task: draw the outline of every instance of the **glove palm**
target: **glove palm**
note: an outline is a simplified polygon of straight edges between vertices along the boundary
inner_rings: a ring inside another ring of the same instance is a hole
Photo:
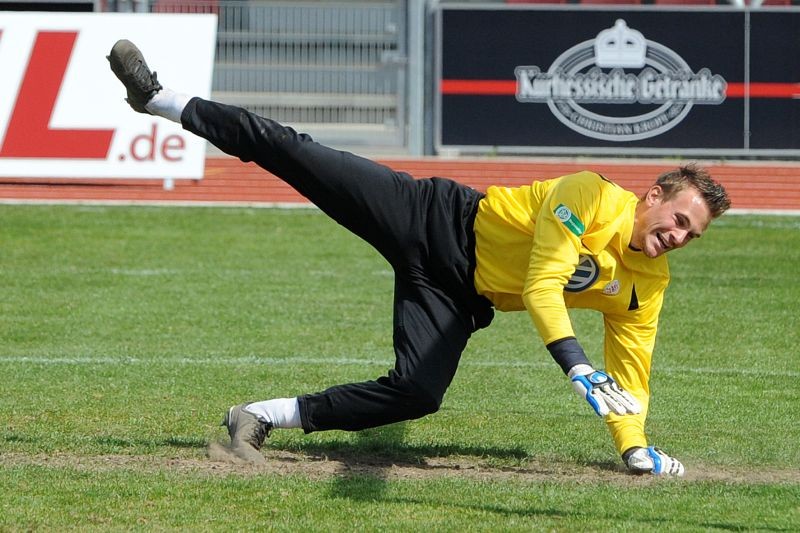
[[[570,369],[568,376],[571,380],[573,388],[578,395],[586,400],[594,410],[598,416],[606,416],[612,411],[618,415],[637,414],[641,412],[641,407],[637,399],[618,385],[613,378],[604,372],[595,370],[591,365],[579,364]]]

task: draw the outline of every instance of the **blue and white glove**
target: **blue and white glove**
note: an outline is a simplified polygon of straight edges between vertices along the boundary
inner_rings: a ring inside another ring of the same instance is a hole
[[[612,411],[618,415],[637,414],[641,412],[641,407],[637,399],[617,385],[613,378],[604,372],[595,370],[592,366],[585,364],[577,364],[569,370],[568,375],[575,391],[580,397],[585,399],[599,416],[606,416]]]
[[[665,453],[660,449],[652,446],[645,448],[639,447],[628,450],[623,454],[623,459],[628,469],[634,473],[651,473],[657,475],[666,475],[683,476],[685,469],[681,462]]]

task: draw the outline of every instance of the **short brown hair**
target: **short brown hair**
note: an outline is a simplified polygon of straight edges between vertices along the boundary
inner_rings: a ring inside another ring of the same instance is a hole
[[[666,172],[658,177],[655,184],[660,186],[664,194],[664,201],[670,200],[679,192],[690,186],[699,191],[710,210],[712,218],[717,218],[730,208],[731,203],[726,191],[723,186],[710,177],[708,170],[691,163],[670,171]]]

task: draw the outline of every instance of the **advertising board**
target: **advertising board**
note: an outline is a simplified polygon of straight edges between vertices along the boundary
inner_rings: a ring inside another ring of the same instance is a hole
[[[721,155],[770,154],[800,155],[800,99],[800,65],[786,58],[799,57],[800,11],[787,9],[764,13],[722,8],[701,9],[627,8],[496,8],[465,6],[442,8],[439,17],[437,147],[468,151],[547,152],[560,153]]]
[[[67,177],[200,179],[203,175],[206,142],[183,131],[182,126],[152,116],[133,112],[124,100],[126,91],[110,70],[106,57],[114,43],[121,38],[129,39],[139,46],[151,67],[158,72],[160,81],[175,91],[206,98],[210,96],[216,37],[216,15],[24,13],[0,12],[0,177]]]

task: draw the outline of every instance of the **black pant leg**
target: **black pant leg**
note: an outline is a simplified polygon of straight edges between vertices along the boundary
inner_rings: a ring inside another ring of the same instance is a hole
[[[409,229],[419,223],[412,219],[420,214],[417,205],[419,194],[415,180],[408,175],[353,154],[332,149],[316,142],[309,136],[240,108],[193,97],[184,110],[181,118],[184,129],[206,139],[226,153],[237,157],[246,162],[252,161],[286,182],[336,221],[368,242],[393,264],[398,263],[397,251],[409,249],[407,241]]]
[[[431,286],[425,279],[401,278],[396,279],[394,308],[394,345],[396,357],[395,367],[387,375],[376,380],[336,386],[319,393],[300,396],[299,401],[303,428],[308,432],[334,429],[347,430],[359,430],[422,417],[438,410],[447,389],[455,375],[461,354],[472,332],[456,309],[451,299],[441,289]]]

